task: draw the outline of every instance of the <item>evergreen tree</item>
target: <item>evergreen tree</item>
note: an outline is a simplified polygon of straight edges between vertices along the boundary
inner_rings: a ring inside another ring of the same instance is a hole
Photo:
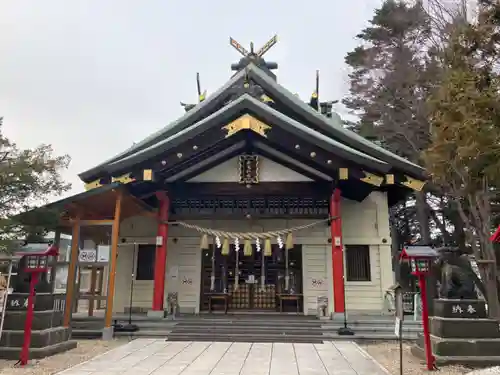
[[[360,121],[350,127],[363,136],[416,163],[421,163],[421,152],[429,145],[429,125],[427,117],[425,100],[428,93],[428,76],[433,65],[427,63],[424,57],[426,52],[424,48],[430,36],[429,16],[419,3],[409,5],[403,1],[387,0],[377,9],[369,27],[365,28],[357,37],[363,44],[346,55],[345,61],[351,69],[350,80],[350,94],[343,102]],[[418,238],[427,244],[431,242],[429,215],[431,211],[425,199],[425,193],[417,193],[416,204],[403,203],[392,210],[392,226],[396,228],[399,240],[406,242]]]
[[[68,156],[54,156],[51,145],[42,145],[33,149],[21,149],[1,133],[2,120],[0,117],[0,251],[8,251],[13,250],[14,240],[43,235],[47,229],[55,225],[58,218],[53,212],[45,211],[40,211],[35,214],[28,212],[35,207],[47,202],[48,199],[61,194],[70,189],[70,185],[65,183],[59,173],[68,166],[70,160]],[[21,225],[18,214],[25,212],[22,222],[29,221],[31,225]]]
[[[434,180],[457,204],[459,212],[467,230],[468,242],[472,248],[477,260],[485,260],[488,266],[481,269],[482,277],[485,282],[490,315],[500,319],[500,311],[498,285],[497,259],[493,245],[489,239],[492,229],[492,203],[498,200],[498,192],[500,180],[500,78],[496,64],[499,60],[500,24],[500,6],[495,1],[481,0],[478,21],[473,24],[464,24],[455,32],[446,49],[444,57],[445,65],[442,81],[429,100],[432,135],[432,142],[425,154],[426,165]]]

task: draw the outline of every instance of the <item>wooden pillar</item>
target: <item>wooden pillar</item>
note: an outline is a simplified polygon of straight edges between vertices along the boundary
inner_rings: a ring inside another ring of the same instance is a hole
[[[159,315],[163,316],[164,306],[165,280],[167,253],[168,227],[167,220],[168,222],[169,204],[170,204],[168,196],[165,192],[157,192],[157,197],[159,202],[158,221],[157,247],[155,256],[154,285],[152,311],[150,314],[154,316]]]
[[[103,296],[103,292],[104,274],[104,268],[102,267],[99,268],[98,285],[98,293],[99,297],[102,297]],[[97,302],[97,310],[100,310],[102,307],[102,301],[100,298]]]
[[[96,266],[92,266],[91,272],[90,291],[90,298],[88,304],[88,316],[93,316],[94,314],[94,299],[96,295],[96,291],[97,273],[97,268]]]
[[[123,192],[121,189],[117,191],[116,197],[114,217],[112,229],[111,244],[111,251],[109,261],[108,289],[107,293],[105,319],[102,339],[111,340],[113,337],[112,319],[115,288],[116,267],[118,252],[119,231],[120,227],[121,211]]]
[[[344,263],[342,239],[341,203],[341,192],[337,187],[333,193],[330,200],[330,215],[337,218],[331,221],[332,258],[333,291],[334,311],[336,313],[343,313],[345,308]]]
[[[74,303],[73,305],[74,307],[73,312],[77,314],[79,306],[81,291],[81,287],[82,269],[78,262],[77,264],[77,268],[76,272],[77,272],[76,284],[74,292],[74,300],[73,298]]]
[[[50,271],[50,278],[51,292],[54,293],[55,291],[55,283],[56,279],[57,269],[56,263],[59,261],[58,257],[53,257],[52,262],[53,260],[53,264]],[[60,246],[61,230],[60,228],[56,228],[54,239],[54,245],[57,246],[59,252],[60,254]]]
[[[70,262],[68,268],[68,272],[66,288],[66,296],[64,313],[63,326],[69,328],[71,320],[74,296],[75,296],[75,288],[76,276],[78,257],[80,234],[80,220],[78,216],[73,222],[72,233],[71,249],[70,258]]]

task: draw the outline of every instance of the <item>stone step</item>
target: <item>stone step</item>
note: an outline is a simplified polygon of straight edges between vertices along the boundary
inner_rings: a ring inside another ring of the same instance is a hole
[[[207,327],[216,326],[267,326],[294,327],[316,327],[321,326],[322,322],[318,320],[310,321],[299,321],[259,320],[224,320],[218,319],[210,320],[206,319],[194,320],[186,320],[176,319],[177,325],[190,326],[203,326]]]
[[[208,331],[203,329],[199,329],[188,327],[175,327],[172,331],[172,333],[179,334],[196,334],[205,332],[209,332],[214,335],[223,335],[227,334],[244,336],[249,335],[259,334],[280,335],[292,335],[296,336],[300,335],[302,336],[317,335],[321,336],[324,332],[321,330],[316,330],[306,329],[302,330],[296,329],[282,329],[262,327],[254,327],[250,328],[246,327],[240,327],[239,329],[235,329],[228,327],[219,327]]]
[[[358,331],[354,331],[355,335],[351,336],[339,335],[335,332],[329,332],[324,334],[324,337],[330,340],[339,340],[362,341],[396,341],[398,340],[397,336],[393,333],[387,332],[376,332]],[[403,333],[403,341],[416,341],[418,338],[418,334],[410,333]]]
[[[328,332],[321,335],[297,335],[289,334],[284,336],[288,337],[291,336],[301,340],[305,337],[314,337],[323,340],[353,340],[374,341],[397,340],[397,338],[393,333],[387,332],[377,332],[355,331],[355,336],[343,336],[339,335],[335,332]],[[178,339],[184,341],[190,341],[197,340],[200,336],[199,332],[193,333],[188,333],[182,332],[176,333],[171,331],[155,330],[140,330],[132,333],[122,332],[115,332],[116,337],[135,337],[150,338],[167,337],[171,340]],[[203,341],[216,341],[222,338],[225,340],[240,338],[237,340],[247,340],[249,335],[255,338],[256,335],[242,334],[229,336],[226,334],[201,333],[203,336]],[[73,330],[72,339],[100,339],[102,336],[102,330]],[[417,340],[417,334],[407,333],[403,333],[403,339],[406,341],[413,341]],[[273,334],[270,340],[275,340],[277,336],[283,340],[282,334]],[[262,338],[267,335],[259,335],[259,338]]]
[[[367,326],[359,325],[348,325],[349,328],[355,331],[359,330],[363,331],[376,332],[394,332],[394,325],[390,326],[389,325],[383,326],[375,326],[365,325]],[[414,326],[410,327],[406,326],[403,326],[402,332],[411,332],[416,334],[422,332],[424,328]],[[325,331],[335,331],[344,326],[342,324],[338,324],[336,325],[326,325],[321,328]]]
[[[171,333],[167,337],[167,341],[211,341],[234,342],[265,342],[310,343],[323,343],[324,339],[321,335],[290,335],[268,334],[258,334],[258,333],[250,335],[229,334],[198,333],[196,334]]]
[[[373,325],[378,326],[394,326],[395,322],[395,318],[391,320],[380,319],[376,320],[377,319],[367,320],[356,320],[352,321],[348,319],[347,322],[349,326],[369,326]],[[422,321],[404,320],[403,323],[404,326],[413,327],[422,327]],[[323,325],[335,325],[344,324],[343,319],[332,319],[334,320],[323,321]]]

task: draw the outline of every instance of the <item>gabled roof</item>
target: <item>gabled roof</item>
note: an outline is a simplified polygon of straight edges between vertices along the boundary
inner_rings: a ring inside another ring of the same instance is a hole
[[[245,77],[245,71],[240,71],[234,75],[219,89],[214,93],[208,96],[205,100],[198,104],[192,109],[176,120],[165,126],[161,129],[142,140],[121,153],[90,169],[79,174],[79,177],[83,180],[87,180],[100,172],[104,166],[117,161],[161,141],[170,136],[207,116],[217,108],[224,100],[228,95],[228,90],[235,85]]]
[[[330,119],[319,113],[276,82],[258,67],[250,63],[247,68],[237,73],[222,87],[180,118],[122,153],[91,169],[80,174],[82,180],[89,181],[104,173],[113,173],[150,158],[155,157],[213,126],[222,125],[232,120],[239,114],[252,112],[266,121],[271,121],[279,127],[288,126],[291,132],[296,132],[311,142],[316,142],[318,146],[336,155],[366,166],[376,171],[387,172],[393,167],[400,172],[422,179],[426,176],[423,168],[378,146],[355,133],[344,128],[338,117]],[[224,104],[232,93],[231,89],[242,82],[246,77],[254,81],[276,102],[287,108],[294,116],[290,117],[257,100],[248,94],[244,94],[226,105]]]
[[[166,152],[170,149],[199,134],[209,129],[216,124],[223,124],[230,121],[234,115],[239,115],[243,109],[257,114],[264,120],[268,121],[270,125],[275,125],[284,129],[289,128],[290,132],[294,132],[309,141],[315,143],[321,148],[328,151],[337,156],[348,160],[352,160],[358,164],[370,166],[374,171],[385,173],[389,171],[391,166],[385,162],[356,150],[305,126],[277,111],[247,94],[245,94],[209,116],[189,127],[180,131],[173,135],[164,139],[159,142],[113,162],[109,163],[104,169],[107,173],[112,173],[129,168],[148,159],[156,157]]]
[[[348,129],[344,128],[338,115],[331,119],[321,114],[288,90],[273,80],[258,68],[253,65],[249,72],[249,77],[252,78],[267,91],[275,101],[280,101],[289,108],[298,114],[304,116],[309,120],[311,125],[315,125],[322,132],[351,147],[367,154],[385,161],[396,167],[400,168],[404,171],[417,177],[423,177],[424,171],[422,167],[379,146]]]

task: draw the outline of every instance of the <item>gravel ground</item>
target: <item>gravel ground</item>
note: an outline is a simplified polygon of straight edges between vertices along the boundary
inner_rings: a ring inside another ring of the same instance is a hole
[[[476,370],[466,374],[469,375],[496,375],[500,374],[500,366],[496,366],[486,369]]]
[[[22,368],[14,368],[15,361],[0,360],[0,375],[52,375],[104,353],[116,347],[129,342],[129,339],[117,339],[112,341],[90,340],[78,341],[78,347],[70,351],[39,360],[30,361],[26,367]]]
[[[384,342],[382,343],[360,343],[359,345],[365,350],[392,374],[395,375],[399,375],[400,364],[399,359],[399,344],[396,342]],[[412,375],[431,374],[425,368],[425,362],[413,356],[410,351],[411,345],[403,343],[403,351],[404,375]],[[459,375],[466,374],[472,370],[459,366],[441,366],[438,371],[431,373],[439,373],[449,375]]]

